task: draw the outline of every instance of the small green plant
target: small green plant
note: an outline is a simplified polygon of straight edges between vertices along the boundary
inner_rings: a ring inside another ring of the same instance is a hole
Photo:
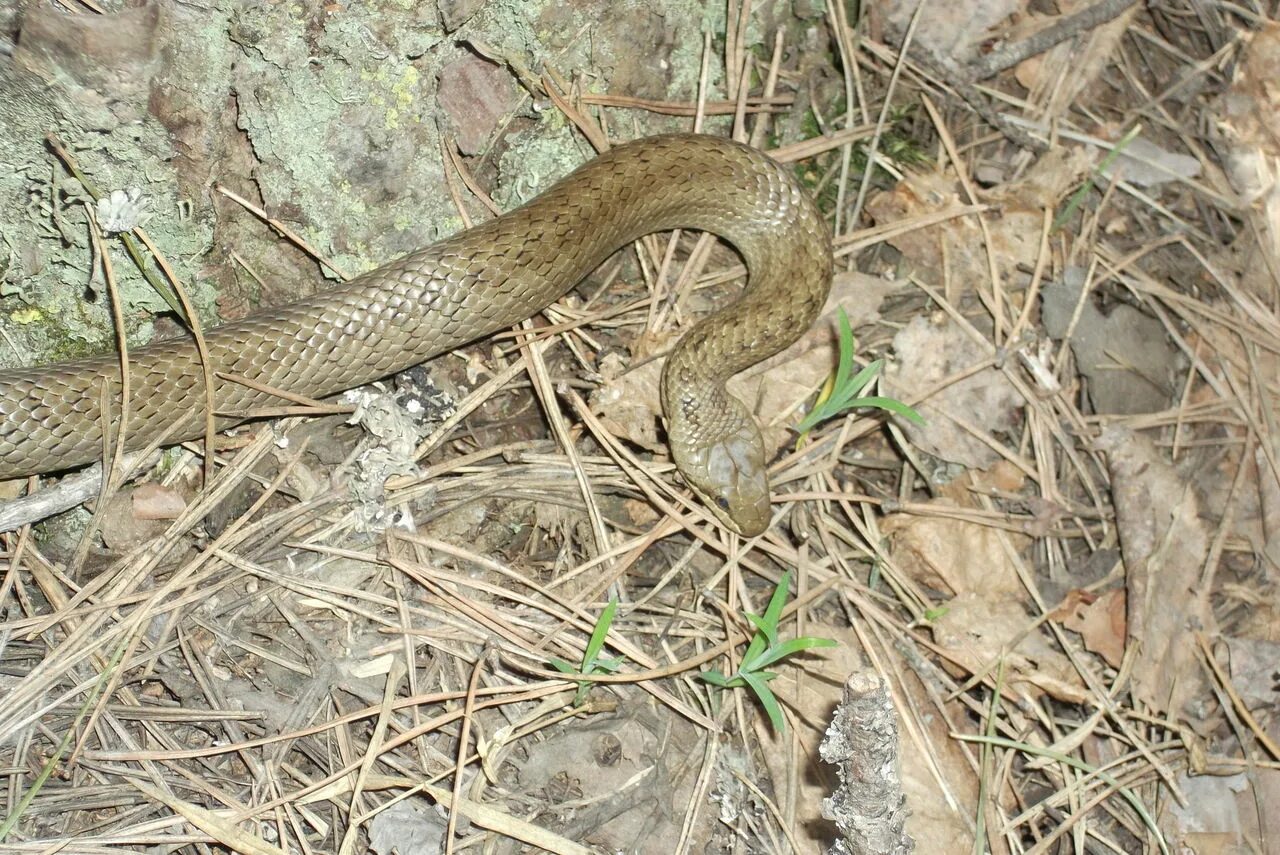
[[[576,667],[562,659],[554,658],[550,660],[550,665],[562,673],[568,674],[589,675],[613,673],[619,668],[623,658],[599,658],[599,654],[603,647],[618,604],[615,596],[603,610],[593,630],[584,652],[581,664]],[[580,679],[574,701],[574,706],[580,706],[593,682]]]
[[[775,729],[785,733],[785,722],[780,705],[767,684],[778,675],[763,669],[786,657],[810,648],[837,646],[835,640],[812,637],[798,637],[779,644],[777,633],[782,610],[789,587],[790,571],[784,572],[770,599],[764,615],[746,614],[756,630],[736,673],[729,678],[714,668],[698,675],[707,682],[724,689],[748,687],[756,694]]]
[[[910,406],[891,398],[879,396],[861,396],[861,392],[871,384],[883,365],[883,360],[875,360],[851,377],[855,344],[851,324],[843,308],[838,313],[839,361],[835,372],[824,385],[812,410],[796,428],[800,434],[796,448],[801,446],[814,427],[849,410],[866,407],[880,408],[901,416],[917,424],[924,424],[924,419]]]
[[[923,619],[926,623],[934,623],[949,613],[949,606],[940,606],[935,608],[927,609],[924,614]]]
[[[917,111],[915,105],[901,104],[890,108],[878,149],[880,154],[888,158],[900,166],[917,166],[928,162],[929,154],[920,141],[905,130]]]

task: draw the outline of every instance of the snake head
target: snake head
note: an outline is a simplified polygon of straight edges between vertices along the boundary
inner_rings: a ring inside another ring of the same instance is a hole
[[[744,412],[736,428],[724,435],[713,439],[684,437],[679,419],[673,420],[669,432],[674,460],[686,482],[719,520],[735,532],[745,536],[755,536],[764,532],[770,522],[770,505],[763,439],[753,419]]]

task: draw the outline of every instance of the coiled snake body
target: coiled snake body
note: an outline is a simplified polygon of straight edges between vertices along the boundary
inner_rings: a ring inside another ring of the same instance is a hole
[[[647,233],[685,227],[710,232],[733,244],[749,268],[749,283],[741,298],[698,323],[682,337],[663,368],[662,397],[672,455],[684,478],[718,518],[740,533],[757,535],[769,522],[769,498],[761,436],[746,407],[724,389],[727,378],[784,348],[813,323],[830,289],[832,257],[829,233],[807,194],[783,167],[749,147],[705,135],[669,135],[623,144],[589,162],[519,209],[382,266],[339,286],[216,328],[205,335],[213,370],[316,399],[370,382],[523,320],[555,301],[614,252]],[[0,480],[71,468],[101,457],[103,425],[98,406],[105,396],[118,418],[120,367],[117,357],[106,356],[0,373]],[[131,392],[126,446],[140,448],[172,428],[167,440],[177,442],[201,435],[205,402],[201,365],[194,344],[186,338],[155,343],[130,352]],[[231,416],[280,402],[273,395],[225,380],[216,385],[216,413]]]

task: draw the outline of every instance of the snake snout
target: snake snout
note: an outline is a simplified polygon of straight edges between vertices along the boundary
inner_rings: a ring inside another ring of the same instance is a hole
[[[718,519],[731,529],[744,536],[755,536],[764,532],[770,522],[770,501],[763,440],[754,423],[748,419],[734,433],[696,448],[676,441],[672,443],[674,459],[686,481]]]

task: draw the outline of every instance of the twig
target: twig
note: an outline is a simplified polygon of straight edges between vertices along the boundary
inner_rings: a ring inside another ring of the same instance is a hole
[[[984,80],[1031,57],[1047,51],[1058,44],[1083,32],[1091,30],[1113,20],[1134,4],[1136,0],[1102,0],[1096,4],[1069,16],[1021,41],[1002,44],[965,68],[969,82]]]
[[[823,816],[836,822],[842,836],[828,851],[834,855],[906,855],[914,850],[916,844],[904,829],[908,812],[899,772],[898,739],[896,716],[885,680],[872,671],[854,673],[846,681],[841,701],[819,750],[823,761],[836,766],[840,785],[832,796],[823,802]]]
[[[988,99],[969,79],[965,68],[959,66],[950,59],[942,56],[916,43],[909,57],[926,72],[948,86],[990,125],[1017,146],[1041,154],[1049,149],[1046,144],[1034,138],[1002,116],[991,104]]]
[[[100,461],[74,475],[64,478],[56,485],[42,489],[32,494],[0,503],[0,533],[13,531],[25,525],[35,523],[78,506],[98,494],[102,481],[102,467]],[[125,456],[121,461],[123,470],[132,470],[140,463],[150,466],[150,461],[140,460],[147,452],[134,452]],[[158,453],[153,450],[149,453],[154,456]]]

